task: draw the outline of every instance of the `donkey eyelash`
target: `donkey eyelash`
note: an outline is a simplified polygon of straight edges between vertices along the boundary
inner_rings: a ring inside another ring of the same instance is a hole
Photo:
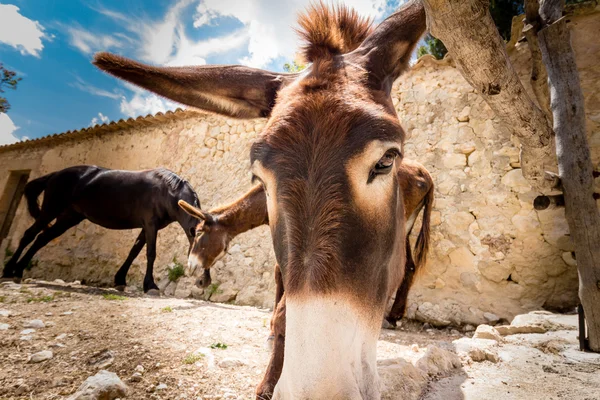
[[[371,169],[367,181],[367,185],[373,182],[375,178],[379,175],[386,174],[390,171],[394,164],[396,159],[402,156],[401,152],[398,148],[394,148],[388,149],[380,159],[375,163]],[[392,164],[388,167],[383,170],[378,172],[376,169],[378,164],[385,156],[393,156]]]
[[[393,154],[397,157],[402,157],[402,155],[401,150],[395,147],[388,149],[384,155],[389,153]]]

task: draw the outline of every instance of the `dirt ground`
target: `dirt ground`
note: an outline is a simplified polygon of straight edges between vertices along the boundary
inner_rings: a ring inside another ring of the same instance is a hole
[[[265,342],[269,332],[270,310],[171,298],[147,298],[138,293],[125,293],[125,298],[115,291],[68,284],[36,282],[28,284],[0,284],[0,328],[4,323],[4,330],[0,330],[0,399],[63,399],[72,394],[85,379],[103,369],[116,373],[129,387],[128,399],[253,399],[254,389],[261,379],[269,358]],[[576,331],[559,331],[551,338],[541,335],[515,335],[508,337],[498,351],[500,362],[474,362],[463,357],[463,366],[441,376],[432,377],[425,391],[414,396],[425,400],[546,399],[600,399],[600,356],[576,352]],[[452,341],[467,335],[450,329],[439,330],[411,322],[396,330],[382,330],[378,347],[378,359],[403,358],[410,362],[432,345],[452,350]],[[52,350],[53,358],[40,363],[28,363],[29,356],[43,350]],[[37,319],[44,322],[45,327],[23,332],[26,322]],[[144,368],[138,383],[130,380],[139,365]],[[547,344],[550,339],[559,342],[560,353]]]

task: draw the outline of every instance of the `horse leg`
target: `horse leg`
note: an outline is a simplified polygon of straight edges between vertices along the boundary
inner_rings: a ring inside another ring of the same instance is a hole
[[[156,246],[157,234],[158,230],[155,224],[144,228],[146,240],[147,262],[147,268],[143,284],[143,289],[145,293],[153,291],[148,294],[155,295],[159,295],[159,288],[155,283],[153,277],[153,266],[156,256]]]
[[[256,391],[256,400],[272,399],[273,391],[280,377],[283,368],[285,341],[286,315],[286,306],[285,295],[283,295],[282,299],[277,305],[274,315],[274,323],[273,325],[275,338],[273,351],[264,377],[263,378]]]
[[[386,319],[392,326],[396,326],[396,322],[403,318],[406,308],[406,304],[408,293],[412,284],[416,270],[409,243],[407,238],[405,274],[401,284],[397,291],[394,303]]]
[[[273,349],[273,345],[275,338],[275,329],[274,324],[276,319],[277,307],[281,300],[284,294],[283,280],[280,268],[278,263],[276,263],[275,268],[276,293],[275,302],[273,313],[270,324],[270,333],[266,344],[267,348]]]
[[[139,254],[146,243],[146,238],[144,229],[142,229],[129,253],[127,258],[116,274],[114,280],[116,289],[120,291],[124,291],[126,286],[126,278],[129,269],[132,263]]]
[[[38,235],[35,241],[22,258],[20,259],[15,268],[15,277],[18,281],[22,278],[24,269],[25,269],[37,251],[38,251],[46,245],[52,240],[60,236],[73,226],[75,226],[85,219],[85,217],[77,213],[71,211],[59,216],[54,224]]]
[[[19,245],[17,249],[14,253],[11,258],[6,264],[3,271],[2,278],[10,278],[14,277],[14,270],[19,258],[24,250],[36,237],[43,229],[47,227],[49,221],[45,218],[40,218],[35,221],[33,225],[28,228],[25,232],[19,243]]]

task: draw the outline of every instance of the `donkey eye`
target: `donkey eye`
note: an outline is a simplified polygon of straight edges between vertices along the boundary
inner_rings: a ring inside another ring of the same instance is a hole
[[[378,162],[375,167],[376,172],[377,171],[387,171],[393,166],[395,158],[397,157],[397,153],[389,151],[388,151]]]
[[[367,183],[369,183],[378,175],[388,174],[392,169],[395,160],[400,154],[397,149],[389,149],[384,155],[377,163],[369,173],[369,178]]]
[[[261,178],[254,174],[252,174],[252,181],[251,179],[252,184],[261,184],[265,192],[265,195],[269,196],[268,195],[265,184]]]

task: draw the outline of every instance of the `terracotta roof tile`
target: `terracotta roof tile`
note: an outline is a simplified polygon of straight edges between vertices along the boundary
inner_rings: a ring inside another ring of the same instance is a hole
[[[170,120],[175,120],[182,119],[195,114],[199,114],[197,111],[178,108],[174,111],[160,112],[134,118],[123,119],[76,130],[72,130],[56,134],[52,134],[39,138],[22,141],[7,145],[0,146],[0,152],[10,151],[20,149],[60,143],[76,139],[80,139],[96,135],[102,135],[126,129],[145,126],[157,122],[164,122]]]

